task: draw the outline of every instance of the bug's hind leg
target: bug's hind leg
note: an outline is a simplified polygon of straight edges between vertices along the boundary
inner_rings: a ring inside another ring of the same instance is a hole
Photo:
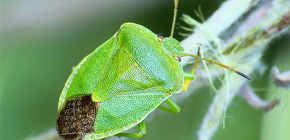
[[[157,109],[167,112],[171,113],[176,114],[180,111],[180,107],[170,98],[169,97],[166,101],[165,99],[165,103],[169,106],[169,108],[162,106],[161,105],[157,107]]]
[[[144,136],[146,133],[146,129],[145,120],[144,120],[138,124],[138,133],[120,133],[115,135],[115,136],[124,137],[131,137],[138,138]]]

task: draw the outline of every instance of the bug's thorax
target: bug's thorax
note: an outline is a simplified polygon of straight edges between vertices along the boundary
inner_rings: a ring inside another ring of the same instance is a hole
[[[162,46],[166,51],[168,54],[173,56],[174,57],[178,57],[182,56],[183,52],[184,52],[184,48],[180,46],[179,40],[178,42],[176,39],[168,37],[164,37],[166,38],[162,39]]]

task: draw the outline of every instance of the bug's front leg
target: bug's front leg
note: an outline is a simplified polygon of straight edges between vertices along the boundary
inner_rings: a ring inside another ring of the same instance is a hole
[[[193,73],[188,73],[184,72],[184,77],[185,81],[184,84],[183,91],[187,91],[189,85],[191,80],[194,80],[196,77],[197,76]]]
[[[197,67],[198,61],[200,59],[196,59],[195,64],[191,72],[192,73],[184,73],[184,75],[185,79],[186,79],[184,84],[183,91],[187,91],[189,85],[191,80],[195,80],[193,79],[197,76],[195,76],[195,71]],[[197,56],[200,57],[200,49],[202,45],[200,44],[199,44]],[[192,76],[194,77],[191,77]]]
[[[138,124],[138,133],[120,133],[115,135],[115,136],[124,137],[131,137],[138,138],[144,136],[146,133],[146,129],[145,120],[144,120]]]

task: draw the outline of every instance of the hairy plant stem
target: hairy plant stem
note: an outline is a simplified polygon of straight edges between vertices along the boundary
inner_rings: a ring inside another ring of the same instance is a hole
[[[290,28],[290,0],[266,0],[262,1],[242,0],[230,0],[223,3],[222,5],[208,20],[201,24],[195,20],[186,15],[183,16],[183,20],[191,26],[195,26],[194,33],[180,43],[185,49],[186,53],[190,53],[195,54],[197,50],[197,43],[203,44],[202,53],[204,57],[216,60],[225,64],[229,64],[239,70],[247,74],[251,74],[255,68],[262,65],[259,60],[270,42],[277,37],[289,32]],[[203,120],[201,127],[198,132],[198,140],[209,140],[218,128],[221,120],[225,125],[225,117],[226,111],[232,99],[239,91],[242,87],[248,81],[242,78],[239,78],[233,73],[225,71],[223,81],[223,86],[217,91],[213,100]],[[194,85],[189,92],[193,92],[198,87],[203,85],[207,75],[210,79],[210,82],[222,74],[221,72],[217,73],[209,73],[209,71],[220,71],[215,69],[216,67],[208,69],[205,63],[204,64],[205,71],[202,67],[196,71],[201,76],[196,80]],[[182,65],[184,66],[190,63],[191,59],[187,58],[182,60]],[[236,21],[243,17],[247,19],[243,21]],[[232,34],[229,36],[223,37],[224,34]]]

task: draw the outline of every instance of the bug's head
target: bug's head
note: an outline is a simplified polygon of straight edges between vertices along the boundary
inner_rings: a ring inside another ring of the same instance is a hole
[[[166,38],[162,38],[162,46],[166,51],[166,52],[174,57],[178,57],[182,56],[183,52],[184,52],[184,48],[180,46],[179,40],[178,42],[176,39],[167,37]]]

